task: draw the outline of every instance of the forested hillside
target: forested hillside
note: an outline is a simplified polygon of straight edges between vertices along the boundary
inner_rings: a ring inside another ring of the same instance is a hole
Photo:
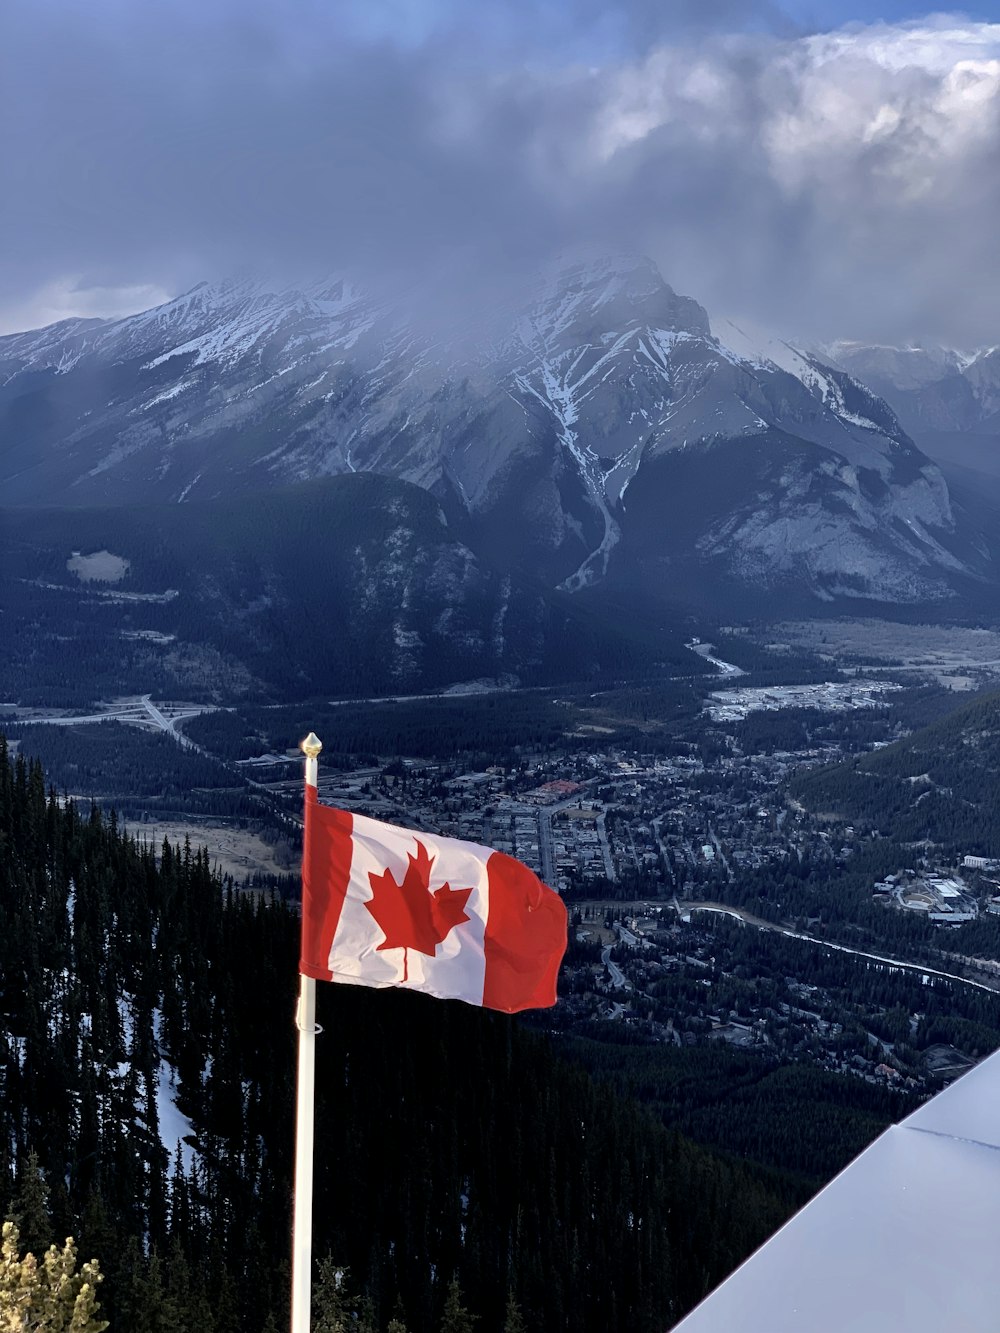
[[[682,627],[671,615],[623,619],[614,604],[574,599],[491,567],[470,551],[435,500],[423,490],[381,475],[335,477],[208,505],[175,504],[139,509],[0,510],[0,605],[5,617],[5,652],[0,662],[0,699],[59,706],[149,691],[163,699],[294,701],[313,694],[388,695],[434,689],[477,677],[511,673],[526,681],[617,678],[664,667],[697,672],[698,661],[682,647]]]
[[[851,762],[807,772],[792,785],[793,794],[814,811],[834,813],[848,821],[862,822],[901,843],[931,840],[948,852],[1000,856],[1000,829],[996,816],[1000,794],[1000,693],[994,692],[976,698],[892,745]]]
[[[283,905],[239,894],[213,876],[204,857],[165,847],[157,854],[122,835],[114,819],[47,796],[40,766],[9,762],[0,744],[0,1205],[11,1210],[32,1247],[72,1232],[109,1274],[101,1295],[116,1330],[266,1333],[284,1326],[289,1239],[296,919]],[[393,1313],[414,1333],[438,1330],[448,1286],[456,1276],[483,1333],[499,1333],[511,1290],[531,1330],[664,1330],[780,1222],[787,1208],[759,1174],[711,1155],[552,1054],[549,1043],[505,1017],[410,995],[321,987],[317,1125],[316,1252],[349,1266],[355,1288],[367,1298],[357,1330],[383,1330]]]

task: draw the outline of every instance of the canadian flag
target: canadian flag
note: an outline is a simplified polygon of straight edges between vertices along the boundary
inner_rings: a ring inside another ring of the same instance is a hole
[[[320,805],[315,787],[307,783],[304,838],[301,973],[315,979],[377,987],[402,987],[507,1012],[554,1005],[558,970],[567,942],[567,913],[561,898],[515,858],[474,843],[417,832]]]

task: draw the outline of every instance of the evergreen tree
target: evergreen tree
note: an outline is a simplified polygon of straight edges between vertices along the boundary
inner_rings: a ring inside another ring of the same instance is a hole
[[[527,1333],[527,1327],[522,1316],[519,1306],[511,1289],[508,1293],[503,1333]]]
[[[49,1189],[36,1152],[32,1148],[27,1154],[17,1177],[17,1186],[12,1203],[9,1218],[16,1226],[20,1237],[27,1250],[37,1256],[43,1253],[53,1241],[53,1227],[48,1207]]]
[[[0,1251],[0,1327],[13,1333],[94,1333],[101,1333],[108,1328],[108,1322],[97,1317],[101,1306],[96,1297],[96,1288],[103,1278],[96,1260],[85,1263],[77,1271],[77,1252],[73,1239],[67,1239],[62,1249],[50,1245],[39,1264],[31,1251],[21,1258],[19,1233],[16,1224],[8,1222],[3,1224]]]
[[[401,1299],[397,1293],[393,1309],[393,1313],[386,1330],[386,1333],[408,1333],[404,1308]]]
[[[316,1281],[313,1288],[312,1309],[312,1333],[346,1333],[352,1316],[346,1294],[348,1272],[334,1262],[333,1257],[329,1255],[319,1261]]]
[[[440,1327],[440,1333],[473,1333],[477,1321],[475,1316],[471,1315],[464,1305],[461,1288],[457,1277],[453,1277],[449,1285]]]

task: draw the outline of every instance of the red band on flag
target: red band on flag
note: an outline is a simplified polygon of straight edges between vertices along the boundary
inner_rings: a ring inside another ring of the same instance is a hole
[[[300,972],[315,979],[333,980],[329,965],[330,953],[346,896],[351,870],[353,820],[350,813],[319,805],[315,786],[306,785],[302,873],[302,916]]]
[[[473,843],[399,827],[320,805],[314,787],[307,786],[304,856],[301,973],[317,979],[376,987],[399,986],[511,1013],[555,1004],[557,974],[567,943],[567,914],[561,898],[514,858]]]
[[[490,905],[484,943],[486,962],[483,1001],[485,1007],[509,1012],[555,1005],[558,970],[567,945],[567,911],[559,895],[543,884],[529,868],[505,853],[493,852],[487,863]]]

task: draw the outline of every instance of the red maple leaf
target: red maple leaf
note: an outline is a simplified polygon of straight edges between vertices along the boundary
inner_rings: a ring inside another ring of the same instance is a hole
[[[444,940],[452,928],[470,919],[464,910],[473,889],[453,889],[446,883],[434,891],[430,892],[430,876],[434,860],[420,840],[416,840],[417,855],[408,854],[408,867],[401,885],[389,869],[380,874],[369,872],[373,898],[365,905],[385,935],[385,941],[377,946],[378,951],[400,947],[404,949],[404,980],[408,980],[408,961],[406,951],[411,948],[431,957],[435,956],[437,945]]]

